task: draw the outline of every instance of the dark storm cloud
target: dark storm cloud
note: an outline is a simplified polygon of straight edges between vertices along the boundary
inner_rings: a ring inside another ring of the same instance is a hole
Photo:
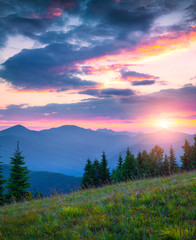
[[[39,40],[45,43],[51,43],[57,40],[64,41],[76,38],[82,38],[83,41],[91,39],[95,44],[97,36],[110,37],[111,35],[117,37],[126,35],[124,30],[117,29],[120,24],[121,27],[126,26],[129,28],[129,32],[133,30],[147,30],[152,22],[152,15],[148,16],[147,11],[141,10],[135,10],[136,4],[132,3],[129,7],[133,11],[128,13],[127,9],[120,9],[120,4],[116,4],[114,0],[97,1],[89,0],[91,1],[67,0],[69,1],[61,0],[57,1],[49,0],[38,1],[26,0],[11,1],[7,0],[6,3],[0,1],[1,6],[0,25],[0,29],[2,38],[1,42],[5,42],[7,40],[7,36],[12,35],[21,34],[28,37]],[[70,16],[80,18],[82,22],[82,26],[75,29],[74,25],[66,36],[63,31],[53,31],[50,29],[56,27],[56,28],[65,26],[66,22],[69,20]],[[126,10],[126,14],[122,12]],[[115,17],[115,13],[119,14]]]
[[[0,71],[0,77],[17,87],[21,87],[25,89],[45,89],[49,87],[59,88],[58,90],[74,88],[78,88],[95,84],[94,82],[80,80],[77,75],[82,70],[77,70],[77,64],[83,61],[102,56],[118,53],[123,49],[127,49],[132,50],[139,44],[141,39],[148,33],[156,17],[168,12],[176,9],[181,5],[181,1],[152,1],[148,0],[144,1],[126,0],[121,1],[109,0],[86,0],[44,0],[40,1],[36,0],[14,0],[0,1],[1,12],[0,15],[0,47],[4,47],[5,43],[10,35],[20,35],[27,36],[49,46],[41,49],[24,50],[6,61]],[[142,77],[148,80],[158,79],[147,74],[133,72],[122,72],[122,77]],[[78,18],[80,23],[68,26],[70,29],[63,30],[71,17]],[[133,34],[136,32],[139,33],[138,37]]]
[[[65,32],[57,31],[48,31],[44,33],[39,36],[37,36],[37,40],[41,42],[42,43],[47,44],[52,42],[55,43],[73,42],[88,43],[94,46],[99,44],[102,42],[106,43],[105,42],[109,40],[111,44],[111,40],[115,38],[117,34],[115,30],[110,27],[108,27],[101,25],[97,25],[96,27],[85,24],[81,24],[80,26],[77,26],[72,29],[66,33]]]
[[[56,88],[79,88],[85,86],[96,85],[95,82],[80,80],[76,75],[79,71],[79,70],[72,68],[74,61],[82,60],[89,55],[83,49],[83,55],[80,55],[81,51],[80,52],[74,49],[72,45],[66,44],[61,45],[55,44],[56,45],[51,45],[45,48],[30,50],[24,50],[20,53],[14,56],[7,61],[1,65],[4,67],[0,71],[0,76],[10,83],[14,86],[19,87],[26,89],[31,89],[35,90],[39,89]]]
[[[155,80],[142,80],[140,81],[132,81],[132,83],[130,83],[134,86],[147,85],[151,85],[155,84]]]
[[[72,14],[80,8],[80,0],[61,0],[57,1],[51,0],[44,0],[40,1],[36,0],[20,0],[10,1],[12,0],[2,1],[0,0],[0,32],[1,34],[0,47],[4,46],[8,36],[16,35],[21,34],[28,37],[36,39],[38,33],[39,35],[47,30],[52,27],[64,26],[69,17],[63,17],[63,13],[67,13]]]
[[[50,27],[63,27],[71,16],[79,18],[81,21],[82,29],[77,29],[74,33],[75,26],[72,26],[71,32],[65,37],[80,37],[88,41],[89,37],[93,38],[97,36],[97,34],[106,37],[111,35],[116,37],[116,40],[121,40],[128,41],[127,36],[135,31],[139,31],[144,34],[148,32],[155,18],[168,12],[179,8],[183,3],[183,1],[169,1],[165,0],[161,1],[153,1],[148,0],[144,1],[138,1],[132,0],[128,1],[102,0],[57,0],[59,1],[51,0],[6,0],[8,1],[0,0],[0,30],[2,38],[0,41],[1,45],[6,41],[8,35],[21,34],[36,39],[36,38],[45,43],[51,43],[63,37],[64,32],[51,31]],[[187,9],[188,13],[193,17],[194,13],[195,3],[193,2]],[[134,44],[141,39],[137,38],[134,43],[134,38],[130,38],[129,43],[133,40]],[[96,28],[100,28],[97,33]],[[45,33],[49,30],[50,34]],[[90,34],[86,34],[89,30]],[[114,44],[118,42],[110,42]]]
[[[96,1],[98,0],[89,0],[86,5],[85,11],[81,13],[81,17],[86,23],[86,21],[94,26],[103,28],[107,29],[108,34],[115,33],[115,41],[111,41],[111,44],[114,44],[120,48],[122,46],[119,46],[120,41],[123,41],[124,45],[124,49],[130,45],[137,45],[143,36],[149,31],[152,24],[157,14],[157,11],[151,10],[141,6],[140,1],[120,1],[118,2],[114,0]],[[137,32],[137,37],[136,35],[132,36],[134,32]],[[108,35],[106,33],[105,37]]]
[[[6,33],[10,35],[15,35],[19,34],[32,38],[36,37],[34,35],[34,34],[39,33],[46,30],[47,27],[50,21],[51,20],[43,19],[45,20],[35,19],[26,18],[15,15],[11,15],[2,19],[0,19],[0,25],[1,25],[4,30],[5,28]]]
[[[104,98],[119,97],[125,97],[130,96],[135,94],[133,90],[129,89],[121,89],[110,88],[106,89],[90,89],[78,92],[81,94],[91,95],[92,96]]]
[[[81,73],[75,65],[78,61],[79,62],[96,57],[102,56],[106,53],[116,51],[112,46],[106,45],[103,47],[99,46],[92,48],[87,48],[85,47],[78,49],[73,45],[65,43],[63,44],[52,44],[44,48],[37,49],[31,50],[24,50],[6,61],[3,65],[2,63],[3,69],[0,70],[0,77],[4,79],[8,82],[17,87],[21,87],[25,89],[46,89],[49,87],[73,87],[73,88],[85,85],[95,85],[94,82],[87,81],[83,81],[79,80],[76,76],[77,73]]]
[[[0,48],[4,47],[7,40],[7,36],[2,28],[0,26]]]
[[[122,27],[127,28],[132,31],[147,31],[150,27],[153,21],[154,15],[152,14],[147,13],[147,11],[146,10],[142,8],[143,9],[137,9],[133,11],[130,11],[122,9],[112,9],[106,17],[106,21],[109,24],[122,28]]]
[[[188,9],[186,9],[189,15],[188,16],[188,21],[194,23],[196,23],[196,2],[194,1],[190,2],[192,3],[186,8]]]
[[[6,16],[10,14],[17,13],[18,15],[22,15],[26,16],[27,15],[29,17],[28,13],[32,13],[33,12],[37,14],[35,15],[42,17],[46,17],[46,14],[50,8],[60,8],[64,10],[65,11],[72,11],[78,9],[81,2],[84,2],[80,0],[57,0],[59,1],[53,0],[41,0],[43,1],[37,0],[9,0],[3,1],[5,0],[0,0],[0,6],[2,10],[1,14],[2,16]]]
[[[180,89],[169,89],[147,95],[134,95],[122,98],[121,98],[120,102],[118,98],[96,99],[90,99],[78,103],[66,104],[49,104],[45,106],[28,107],[21,105],[11,105],[4,109],[0,109],[0,118],[6,120],[29,119],[27,118],[34,119],[46,118],[71,119],[76,118],[78,119],[83,118],[88,119],[98,117],[103,117],[119,119],[133,119],[151,114],[159,114],[165,111],[169,113],[170,112],[172,113],[184,111],[196,111],[196,86],[190,85]]]

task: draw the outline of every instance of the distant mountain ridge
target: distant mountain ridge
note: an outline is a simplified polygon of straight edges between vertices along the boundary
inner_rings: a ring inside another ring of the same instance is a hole
[[[34,195],[36,191],[45,195],[49,196],[56,193],[60,194],[65,193],[70,193],[79,189],[81,181],[81,178],[77,177],[69,176],[59,173],[50,172],[42,171],[30,171],[29,176],[30,177],[29,181],[31,184],[30,188],[27,190],[30,190]],[[3,164],[3,172],[2,174],[4,179],[7,180],[9,177],[11,165],[5,164]]]
[[[110,129],[103,128],[105,129],[97,129],[96,132],[105,133],[103,134],[118,135],[127,135],[131,137],[135,136],[139,134],[141,134],[141,132],[135,132],[123,131],[117,132]]]
[[[171,132],[164,130],[158,132],[145,134],[146,133],[116,132],[111,130],[105,129],[94,131],[90,129],[86,129],[72,125],[65,125],[57,128],[53,128],[39,131],[33,131],[20,125],[17,125],[10,128],[0,131],[0,151],[1,159],[4,163],[9,164],[10,158],[13,154],[15,150],[17,141],[19,140],[21,149],[25,157],[25,161],[29,169],[36,171],[47,171],[58,172],[74,176],[81,176],[86,162],[87,158],[100,160],[100,158],[103,150],[105,152],[111,168],[115,167],[118,160],[119,153],[121,152],[124,157],[127,146],[136,155],[140,151],[145,150],[150,151],[152,147],[157,144],[164,148],[168,152],[170,145],[172,144],[179,161],[179,156],[182,152],[182,146],[186,137],[192,144],[194,135]]]

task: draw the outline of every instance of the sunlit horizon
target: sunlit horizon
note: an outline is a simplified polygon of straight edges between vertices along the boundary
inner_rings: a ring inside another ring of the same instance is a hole
[[[150,132],[163,129],[194,134],[196,129],[196,23],[193,12],[195,4],[193,0],[175,2],[175,4],[157,0],[152,4],[150,0],[144,1],[120,1],[110,0],[106,3],[101,1],[80,1],[70,0],[68,5],[61,1],[35,2],[31,6],[27,3],[18,3],[17,6],[7,3],[2,10],[0,18],[3,22],[0,43],[0,130],[19,124],[23,125],[31,129],[42,129],[67,125],[76,125],[80,127],[94,129],[105,128],[117,131]]]

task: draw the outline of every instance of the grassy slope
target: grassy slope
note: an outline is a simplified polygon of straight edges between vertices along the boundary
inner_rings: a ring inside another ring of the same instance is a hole
[[[72,240],[77,239],[120,239],[136,239],[140,240],[151,239],[173,239],[186,240],[196,239],[195,231],[196,215],[195,209],[196,197],[196,172],[191,172],[172,176],[172,177],[138,181],[120,184],[92,190],[82,191],[69,195],[57,196],[57,197],[34,201],[2,207],[0,210],[1,217],[0,238],[5,240],[24,239],[68,239]]]

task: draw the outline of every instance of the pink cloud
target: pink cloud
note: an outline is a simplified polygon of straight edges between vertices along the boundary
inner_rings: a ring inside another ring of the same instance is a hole
[[[64,11],[60,8],[53,8],[51,7],[47,10],[49,10],[46,16],[44,17],[48,18],[52,18],[51,19],[55,17],[61,16],[63,12]]]

